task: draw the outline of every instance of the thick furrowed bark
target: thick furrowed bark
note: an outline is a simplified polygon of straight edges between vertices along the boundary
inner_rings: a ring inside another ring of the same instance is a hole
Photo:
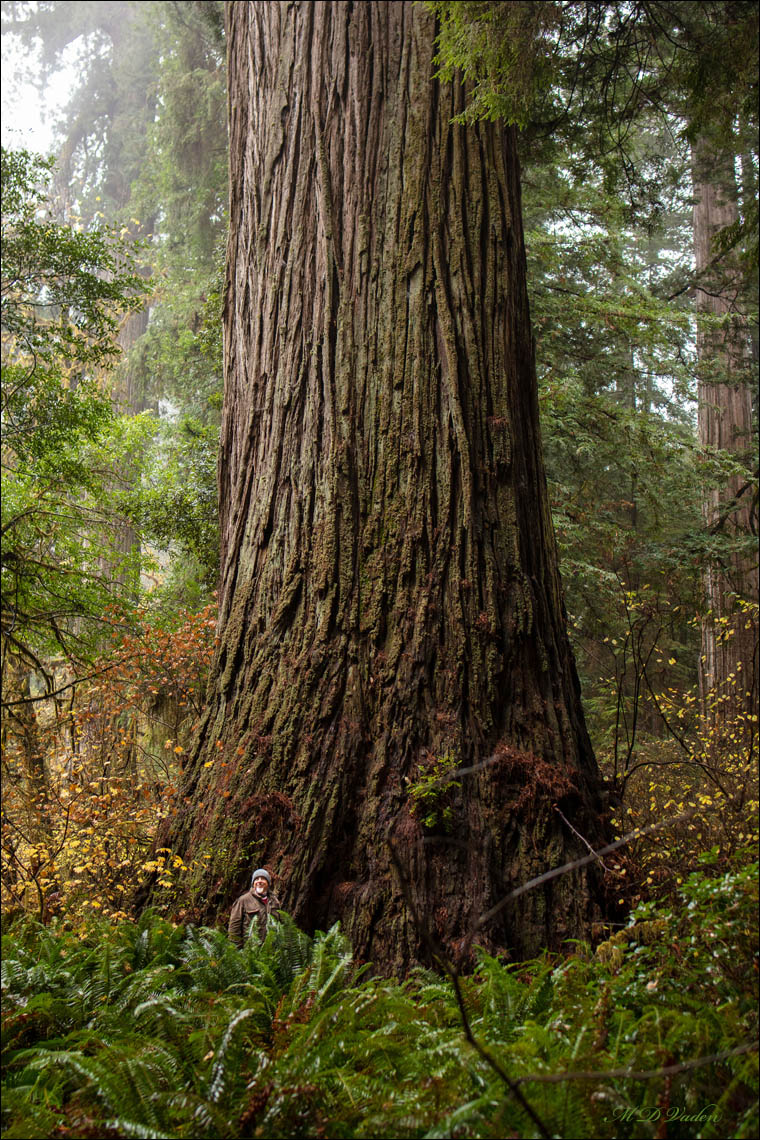
[[[394,842],[419,907],[451,942],[515,883],[576,853],[578,841],[551,808],[555,802],[592,841],[600,834],[598,777],[583,722],[564,618],[540,449],[514,135],[488,124],[474,128],[450,125],[463,104],[461,88],[433,81],[434,27],[426,13],[407,3],[251,4],[229,5],[231,161],[231,227],[226,322],[227,379],[220,473],[223,545],[219,643],[213,693],[183,791],[187,807],[165,840],[188,855],[211,854],[207,908],[227,903],[254,861],[268,860],[283,880],[284,899],[298,920],[319,926],[341,916],[360,953],[391,969],[423,954],[391,867],[388,843]],[[493,930],[491,943],[526,954],[585,929],[593,908],[585,881],[560,880],[546,896],[530,896]],[[494,762],[438,795],[439,819],[422,826],[408,792],[436,757],[461,767],[493,756]]]

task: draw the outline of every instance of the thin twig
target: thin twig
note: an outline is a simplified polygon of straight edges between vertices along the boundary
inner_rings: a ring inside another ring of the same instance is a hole
[[[94,671],[81,677],[75,678],[70,682],[54,690],[48,691],[38,696],[25,697],[9,701],[2,701],[2,709],[8,709],[20,705],[25,705],[36,702],[45,701],[57,696],[93,678],[106,674],[125,662],[130,660],[129,655],[99,670]]]
[[[516,1083],[538,1082],[543,1083],[560,1083],[567,1080],[588,1081],[609,1078],[622,1078],[636,1080],[647,1080],[681,1073],[722,1061],[731,1057],[745,1054],[758,1049],[758,1043],[753,1041],[726,1051],[708,1056],[651,1070],[636,1071],[630,1068],[621,1068],[606,1070],[532,1074],[516,1078]]]
[[[569,822],[560,809],[557,804],[553,804],[553,808],[568,827],[585,845],[588,849],[590,853],[598,858],[600,863],[604,870],[611,874],[610,869],[607,867],[599,857],[599,853],[595,850],[585,837]]]
[[[601,861],[600,857],[628,844],[634,840],[692,818],[697,812],[698,808],[693,808],[671,819],[655,823],[644,828],[637,829],[618,840],[593,853],[553,869],[531,880],[510,892],[493,907],[478,919],[473,930],[473,934],[484,926],[502,910],[509,902],[540,885],[564,874],[589,864],[594,861]]]

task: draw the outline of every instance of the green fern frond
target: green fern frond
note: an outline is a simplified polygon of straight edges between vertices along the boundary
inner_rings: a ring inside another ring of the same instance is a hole
[[[114,1003],[115,1008],[121,1013],[142,1003],[176,988],[178,980],[176,967],[172,964],[161,964],[145,968],[133,974],[126,976],[122,981],[118,998]]]
[[[54,1104],[41,1099],[36,1101],[29,1097],[29,1086],[15,1087],[6,1086],[3,1090],[2,1104],[3,1122],[2,1136],[8,1140],[48,1140],[62,1121],[63,1115]]]
[[[157,996],[140,1003],[133,1011],[133,1016],[136,1023],[142,1020],[147,1022],[149,1026],[159,1026],[164,1029],[167,1025],[173,1027],[178,1025],[184,1026],[190,1021],[190,1017],[183,1011],[177,1008],[177,1004],[172,1004],[171,1000],[165,996]]]
[[[276,918],[268,923],[266,938],[259,947],[254,933],[247,943],[258,951],[258,957],[270,966],[278,982],[281,991],[285,990],[299,973],[311,963],[313,945],[311,939],[298,928],[290,916],[280,911]]]
[[[241,1026],[256,1014],[256,1010],[244,1009],[234,1016],[229,1023],[217,1050],[208,1089],[208,1098],[213,1104],[218,1104],[226,1090],[232,1073],[239,1078],[241,1054],[246,1047]]]
[[[490,1125],[504,1098],[489,1094],[477,1097],[459,1106],[424,1134],[426,1140],[444,1140],[455,1135],[486,1136],[491,1135]]]
[[[174,1140],[174,1133],[157,1131],[154,1126],[132,1121],[120,1116],[105,1121],[105,1127],[121,1136],[140,1138],[138,1140]]]

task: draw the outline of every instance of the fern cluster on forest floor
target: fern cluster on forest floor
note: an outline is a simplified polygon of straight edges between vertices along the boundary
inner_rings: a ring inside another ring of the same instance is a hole
[[[528,1137],[542,1134],[485,1057],[467,1042],[452,984],[431,972],[419,971],[402,983],[376,977],[353,961],[349,944],[337,927],[311,939],[284,918],[260,946],[254,938],[239,952],[219,930],[177,926],[149,912],[136,923],[93,920],[79,930],[21,921],[3,940],[3,1136],[8,1137]],[[587,1137],[748,1137],[757,1135],[757,968],[756,957],[757,864],[746,855],[727,872],[707,866],[683,882],[678,905],[646,903],[595,955],[579,944],[572,954],[510,965],[480,953],[477,970],[459,981],[473,1035],[518,1085],[548,1135]]]

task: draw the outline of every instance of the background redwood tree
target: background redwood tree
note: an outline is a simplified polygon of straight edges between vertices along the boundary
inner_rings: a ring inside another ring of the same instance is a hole
[[[750,356],[749,324],[742,309],[744,279],[734,250],[722,256],[714,241],[721,230],[738,225],[737,196],[732,154],[728,158],[702,137],[693,147],[695,196],[694,211],[694,243],[697,274],[696,307],[699,315],[698,344],[701,369],[699,392],[699,439],[706,449],[721,449],[736,456],[738,472],[721,488],[710,488],[703,505],[705,521],[711,533],[733,541],[734,548],[709,562],[705,575],[705,593],[708,613],[702,624],[701,687],[711,702],[711,720],[731,721],[731,709],[725,706],[732,682],[739,678],[737,711],[751,718],[757,706],[757,623],[758,575],[756,548],[758,507],[751,467],[756,452],[753,427],[753,390]]]
[[[426,956],[390,858],[394,846],[417,909],[446,943],[453,943],[511,887],[585,850],[573,828],[594,842],[602,833],[599,778],[582,717],[577,680],[568,641],[542,462],[524,256],[515,132],[498,124],[452,125],[465,103],[462,88],[433,79],[435,26],[432,17],[411,3],[235,3],[227,5],[231,187],[225,338],[226,383],[220,468],[222,547],[219,638],[210,700],[181,791],[185,806],[158,842],[209,864],[195,897],[204,918],[229,905],[255,864],[266,863],[282,878],[281,898],[299,923],[322,926],[340,916],[359,954],[394,969]],[[528,894],[481,932],[480,941],[524,955],[584,932],[596,908],[596,885],[576,874]],[[447,783],[436,778],[469,765],[478,769]]]

